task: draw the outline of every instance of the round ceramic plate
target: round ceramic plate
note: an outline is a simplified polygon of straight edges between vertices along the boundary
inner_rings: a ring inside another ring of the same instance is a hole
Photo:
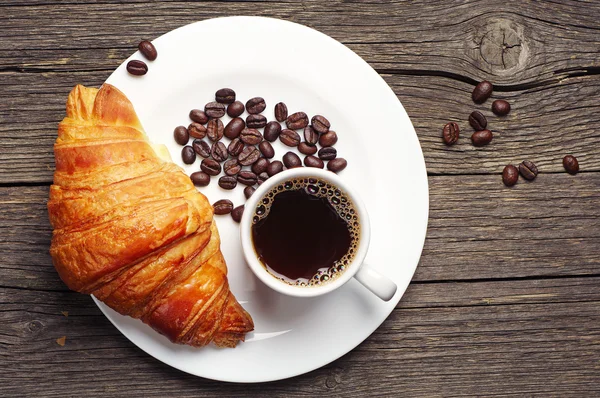
[[[189,124],[188,112],[214,100],[215,91],[224,87],[233,88],[242,102],[258,95],[266,99],[267,109],[262,113],[270,120],[274,120],[274,104],[284,101],[290,112],[303,111],[310,115],[321,114],[326,116],[340,139],[336,146],[339,156],[347,158],[349,166],[339,175],[358,190],[370,214],[372,235],[370,248],[366,261],[373,267],[393,280],[399,286],[396,294],[390,302],[382,302],[354,280],[324,297],[299,299],[281,295],[269,289],[254,277],[243,259],[238,227],[229,216],[216,216],[222,240],[222,250],[228,265],[231,290],[254,320],[256,330],[234,349],[219,349],[212,346],[197,348],[173,344],[138,320],[120,315],[98,302],[100,309],[125,336],[147,353],[169,365],[189,373],[211,379],[236,382],[260,382],[289,378],[324,366],[350,351],[377,329],[395,307],[409,284],[420,257],[425,237],[428,215],[428,190],[425,164],[418,140],[408,116],[394,93],[374,70],[351,50],[326,35],[304,26],[280,20],[256,17],[229,17],[202,21],[172,31],[154,40],[159,56],[154,62],[147,61],[150,70],[143,78],[128,75],[125,61],[107,80],[125,93],[132,102],[150,139],[167,146],[174,161],[190,173],[199,170],[199,159],[192,165],[184,165],[181,160],[181,147],[172,139],[175,126]],[[222,198],[230,198],[236,206],[245,202],[241,188],[231,191],[222,190],[214,177],[209,187],[199,189],[213,202]],[[288,149],[275,141],[276,157],[281,157]],[[144,59],[137,51],[130,59]]]

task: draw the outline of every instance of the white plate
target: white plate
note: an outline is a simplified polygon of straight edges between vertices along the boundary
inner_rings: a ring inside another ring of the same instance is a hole
[[[199,169],[199,159],[191,167],[181,163],[180,148],[173,140],[173,127],[189,124],[188,111],[214,100],[214,94],[219,88],[231,87],[243,102],[254,96],[263,96],[268,104],[264,114],[270,120],[274,120],[274,105],[281,100],[287,104],[290,114],[301,110],[310,115],[321,114],[326,116],[339,136],[338,153],[350,163],[340,175],[359,190],[371,217],[372,237],[367,262],[396,282],[399,291],[389,303],[382,302],[354,280],[327,296],[313,299],[299,299],[280,295],[270,290],[253,276],[243,260],[237,224],[227,216],[216,217],[222,238],[222,249],[228,265],[231,290],[255,320],[255,331],[247,336],[247,341],[234,349],[218,349],[212,346],[199,349],[173,344],[139,321],[120,315],[98,302],[99,307],[117,328],[137,346],[162,362],[186,372],[211,379],[236,382],[260,382],[282,379],[305,373],[330,363],[354,348],[375,331],[395,307],[408,285],[416,268],[425,238],[428,214],[428,190],[425,164],[418,140],[408,116],[394,93],[374,70],[351,50],[326,35],[304,26],[280,20],[256,17],[231,17],[201,21],[170,32],[153,41],[159,54],[156,61],[147,63],[150,71],[144,77],[132,77],[126,71],[126,60],[107,80],[125,93],[132,102],[151,140],[168,146],[174,161],[190,173]],[[209,186],[200,190],[212,201],[229,197],[236,205],[245,202],[241,187],[231,192],[220,189],[215,177]],[[281,157],[286,149],[276,141],[276,156]],[[130,59],[144,59],[137,51]]]

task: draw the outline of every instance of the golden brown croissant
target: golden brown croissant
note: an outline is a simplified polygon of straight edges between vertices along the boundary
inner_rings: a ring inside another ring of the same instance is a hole
[[[70,289],[94,295],[119,313],[140,319],[176,343],[203,346],[212,342],[219,346],[234,347],[253,327],[252,318],[239,304],[229,289],[226,264],[220,250],[220,239],[213,217],[212,207],[205,196],[198,192],[182,169],[170,162],[159,148],[149,143],[130,101],[116,87],[106,84],[99,90],[78,85],[70,93],[67,103],[67,117],[59,124],[58,135],[55,145],[56,170],[48,204],[50,221],[54,229],[50,250],[56,270]]]

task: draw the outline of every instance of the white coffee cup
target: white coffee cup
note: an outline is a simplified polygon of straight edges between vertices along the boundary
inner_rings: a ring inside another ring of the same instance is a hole
[[[370,227],[368,213],[363,203],[353,189],[345,183],[343,179],[331,171],[307,167],[286,170],[273,176],[260,185],[246,203],[240,226],[242,247],[245,258],[250,268],[260,280],[275,291],[291,296],[302,297],[312,297],[326,294],[339,288],[354,277],[369,290],[383,300],[388,301],[393,297],[397,289],[395,283],[364,263],[370,240]],[[291,285],[271,274],[260,260],[254,247],[252,236],[252,226],[256,208],[270,190],[280,184],[296,178],[314,178],[328,182],[342,191],[354,205],[358,217],[360,228],[360,235],[357,248],[352,260],[343,272],[328,282],[314,286],[307,286]]]

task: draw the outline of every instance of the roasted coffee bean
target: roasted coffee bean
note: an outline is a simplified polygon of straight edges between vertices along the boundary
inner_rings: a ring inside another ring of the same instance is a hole
[[[221,140],[224,134],[224,127],[223,122],[219,119],[211,119],[208,123],[206,129],[206,134],[211,141],[215,142]]]
[[[240,155],[240,154],[244,148],[244,143],[238,138],[236,138],[232,140],[228,146],[228,151],[231,156],[236,157]]]
[[[337,143],[338,139],[336,132],[330,129],[327,133],[323,134],[319,137],[319,144],[323,147],[327,147],[335,145]]]
[[[237,207],[232,210],[231,215],[233,220],[238,223],[240,222],[243,215],[244,209],[244,205],[242,205]]]
[[[211,153],[211,148],[210,146],[206,141],[198,139],[195,139],[192,144],[192,146],[195,152],[199,155],[204,158],[206,158],[210,157]]]
[[[302,142],[298,145],[298,149],[300,153],[307,155],[314,155],[316,152],[317,154],[317,147],[308,145],[306,142]]]
[[[280,140],[284,145],[292,147],[298,146],[301,141],[301,137],[300,136],[296,131],[289,129],[283,129],[280,134],[279,137]]]
[[[274,157],[275,153],[275,152],[271,144],[267,141],[263,141],[257,146],[264,157],[270,159]]]
[[[267,141],[274,142],[279,137],[281,130],[281,126],[278,122],[274,121],[272,121],[266,124],[264,131],[264,137]]]
[[[232,140],[238,137],[243,129],[245,128],[245,123],[243,119],[238,117],[234,118],[225,126],[224,131],[224,136]]]
[[[282,158],[284,166],[289,169],[300,167],[302,166],[302,162],[298,155],[296,153],[292,152],[287,152]]]
[[[192,109],[189,114],[189,118],[196,123],[205,124],[207,123],[209,119],[205,112],[201,110],[197,109]]]
[[[238,157],[238,161],[241,165],[246,166],[248,166],[252,164],[257,161],[260,157],[260,153],[258,149],[256,147],[252,146],[246,146],[239,155]]]
[[[142,61],[138,60],[132,60],[130,61],[129,61],[126,67],[127,71],[131,74],[136,76],[140,76],[144,75],[148,72],[148,68],[146,64]]]
[[[226,199],[221,199],[216,202],[212,205],[214,214],[218,215],[222,215],[229,214],[233,209],[233,204],[230,200]]]
[[[139,50],[148,60],[153,61],[157,58],[157,51],[155,47],[150,41],[144,40],[139,43],[138,48]]]
[[[197,171],[199,172],[195,172],[190,175],[190,178],[194,185],[199,186],[205,186],[209,185],[211,177],[207,174],[201,171]]]
[[[210,102],[205,105],[204,110],[204,111],[208,117],[212,118],[221,118],[225,113],[225,106],[222,104],[215,101],[214,102]]]
[[[191,146],[186,145],[182,148],[182,152],[181,153],[182,159],[185,164],[192,164],[195,162],[196,158],[196,154],[194,150]]]
[[[267,175],[272,176],[279,173],[279,172],[283,171],[283,164],[281,161],[277,160],[270,163],[267,168]]]
[[[492,104],[492,112],[498,116],[503,116],[507,115],[510,111],[511,108],[509,103],[507,101],[503,100],[495,100]]]
[[[257,182],[257,175],[251,171],[243,170],[238,173],[237,177],[237,181],[242,184],[244,185],[251,186],[256,184]]]
[[[482,81],[475,87],[472,93],[472,99],[474,102],[479,104],[484,102],[491,96],[493,89],[492,84],[488,81]]]
[[[268,180],[269,176],[267,172],[262,172],[264,173],[260,173],[258,176],[257,184],[260,185],[267,180]]]
[[[254,173],[258,175],[259,174],[266,171],[270,163],[266,158],[260,158],[252,165],[251,169]]]
[[[325,148],[321,148],[318,152],[318,157],[322,160],[332,160],[336,158],[337,156],[337,151],[335,148],[331,147],[323,147]]]
[[[473,145],[478,147],[483,146],[488,144],[492,141],[493,137],[493,135],[491,131],[486,129],[487,130],[482,130],[474,133],[472,134],[471,138]]]
[[[224,162],[223,169],[226,175],[237,175],[241,170],[241,165],[239,165],[238,161],[236,158],[232,158]]]
[[[320,115],[315,115],[317,116],[313,116],[311,120],[311,124],[315,131],[320,134],[324,134],[328,132],[330,127],[330,122],[324,117]]]
[[[519,171],[522,176],[526,179],[531,181],[535,179],[536,178],[538,174],[538,170],[536,166],[533,162],[526,160],[519,165]]]
[[[267,121],[266,117],[261,114],[250,114],[246,119],[246,123],[247,127],[254,128],[262,128],[266,126],[267,122]]]
[[[513,165],[507,165],[503,170],[502,177],[503,183],[508,187],[514,186],[517,183],[518,179],[519,172],[517,168]]]
[[[265,100],[261,97],[255,97],[253,98],[252,98],[246,102],[246,111],[250,114],[258,114],[262,112],[266,109],[266,105]]]
[[[221,170],[221,166],[219,162],[213,159],[207,158],[202,160],[200,167],[202,171],[211,176],[215,176],[220,174]]]
[[[444,143],[447,145],[451,145],[455,144],[458,140],[460,131],[458,124],[454,122],[450,122],[443,126],[443,135],[442,133]]]
[[[337,173],[341,171],[346,168],[347,165],[347,161],[343,158],[337,158],[328,162],[327,166],[328,170],[333,171],[331,172]]]
[[[185,145],[188,143],[189,139],[189,133],[185,126],[179,126],[174,129],[174,138],[177,143],[181,145]]]
[[[227,113],[230,117],[235,118],[233,117],[238,117],[243,114],[245,108],[243,103],[239,101],[234,101],[234,102],[228,105],[227,108]]]
[[[242,142],[248,145],[255,145],[259,144],[262,140],[262,136],[260,132],[257,130],[253,128],[244,128],[240,134],[240,138]]]
[[[311,155],[304,157],[304,165],[308,167],[312,167],[324,169],[324,161],[315,156]]]
[[[246,199],[249,199],[255,191],[256,189],[250,186],[248,186],[244,188],[243,192]]]
[[[207,128],[201,124],[200,123],[192,122],[188,127],[188,131],[190,136],[194,138],[200,139],[204,138],[207,134]]]
[[[288,117],[286,120],[286,125],[288,129],[301,129],[305,128],[308,124],[308,116],[303,112],[296,112]]]
[[[228,152],[227,148],[224,143],[219,141],[219,142],[214,143],[211,149],[211,155],[213,159],[219,162],[222,162],[228,159]]]
[[[222,188],[227,190],[231,190],[235,188],[237,185],[237,178],[234,176],[221,176],[218,181],[218,185]]]
[[[571,155],[568,155],[563,158],[563,165],[566,171],[574,175],[579,171],[579,165],[578,161],[575,157]]]
[[[476,131],[480,131],[486,129],[487,125],[487,120],[486,118],[481,112],[477,111],[473,111],[469,116],[469,123],[474,130]]]
[[[236,98],[236,94],[235,91],[229,88],[222,88],[216,92],[215,97],[216,101],[220,103],[226,104],[230,104],[234,102]]]
[[[274,113],[275,111],[275,117],[278,122],[283,122],[287,119],[288,115],[288,110],[286,104],[282,102],[280,102],[275,105]]]
[[[316,144],[319,140],[319,133],[315,131],[313,127],[311,126],[306,126],[304,130],[304,138],[305,142],[309,145],[316,145]]]

